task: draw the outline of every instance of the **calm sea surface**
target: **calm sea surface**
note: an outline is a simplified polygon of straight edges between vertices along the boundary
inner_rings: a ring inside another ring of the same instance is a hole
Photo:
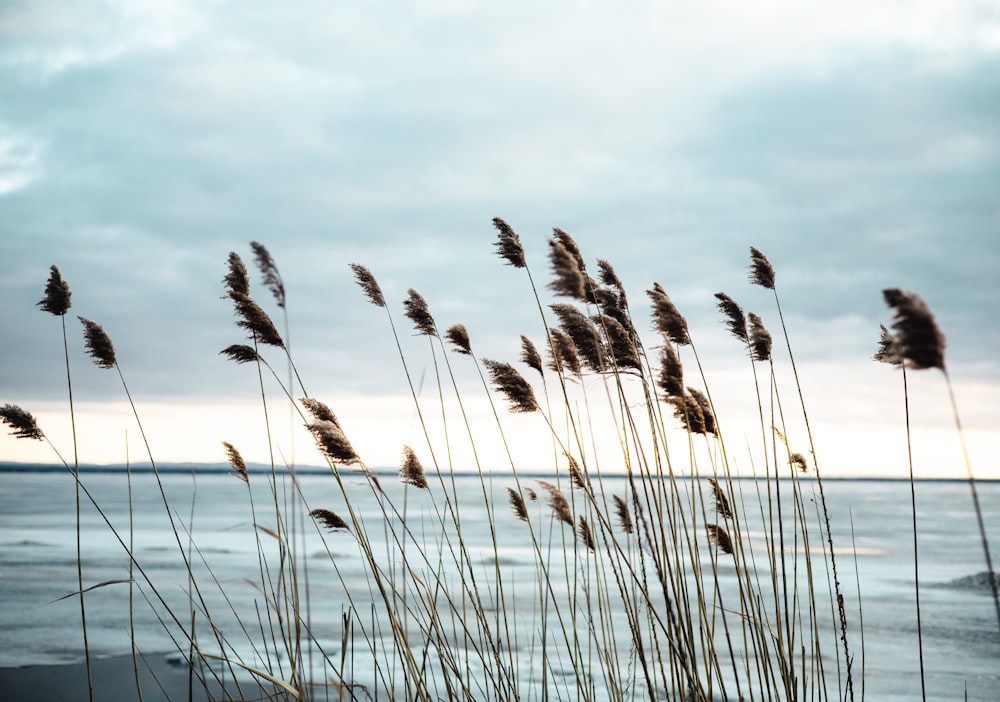
[[[848,610],[857,699],[886,700],[920,699],[909,483],[898,481],[828,480],[824,483]],[[0,472],[0,666],[79,661],[83,652],[78,598],[59,599],[77,590],[74,485],[67,473]],[[986,570],[967,482],[923,481],[916,484],[926,680],[930,699],[1000,700],[1000,634],[988,589],[956,586],[953,582]],[[254,650],[268,607],[260,586],[259,539],[272,575],[280,565],[278,542],[263,529],[275,527],[274,497],[266,476],[252,475],[254,513],[246,485],[230,474],[164,475],[164,485],[184,549],[194,546],[191,559],[201,591],[198,608],[206,608],[237,649]],[[139,646],[148,653],[175,650],[169,610],[189,620],[188,578],[153,475],[146,473],[132,475],[134,523],[130,527],[128,486],[124,474],[84,474],[84,481],[123,540],[130,541],[146,576],[136,573],[135,630]],[[479,478],[460,477],[445,486],[461,509],[462,533],[471,557],[471,576],[486,593],[492,591],[498,566],[503,574],[510,609],[531,612],[538,602],[536,556],[524,524],[512,518],[505,489],[514,483],[510,476],[496,476],[487,490],[496,505],[497,545],[493,546]],[[359,645],[345,640],[343,617],[351,594],[356,612],[365,612],[374,595],[356,540],[346,533],[319,535],[310,521],[297,533],[295,549],[305,555],[310,600],[310,625],[323,650],[337,661]],[[115,582],[87,593],[89,646],[99,656],[130,652],[129,584]],[[129,560],[101,515],[85,501],[81,527],[85,587],[129,578]],[[347,480],[354,508],[369,527],[369,538],[385,556],[385,573],[401,567],[397,551],[385,545],[392,535],[378,525],[383,513],[360,477]],[[436,553],[435,517],[426,493],[410,490],[405,494],[406,522],[427,553]],[[326,508],[346,516],[346,500],[330,475],[302,475],[299,482],[309,508]],[[1000,482],[977,484],[996,564],[1000,557]],[[511,648],[530,649],[537,626],[515,626]],[[380,477],[393,503],[402,511],[405,497],[397,478]],[[543,544],[560,535],[540,501],[531,506],[550,531],[541,532]],[[539,681],[529,653],[518,671],[526,689]],[[445,559],[444,580],[461,588],[459,569]],[[623,479],[604,479],[607,493],[625,494]],[[443,488],[434,479],[430,488],[442,506]],[[412,566],[420,573],[439,566],[439,560]],[[364,662],[356,657],[347,663],[362,677]],[[738,482],[750,502],[756,493],[748,482]],[[802,483],[811,507],[815,482]]]

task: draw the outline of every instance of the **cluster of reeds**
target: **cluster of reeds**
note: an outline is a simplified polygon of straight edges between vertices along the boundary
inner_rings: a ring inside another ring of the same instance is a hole
[[[598,260],[593,274],[572,236],[557,228],[548,242],[551,300],[535,280],[519,236],[505,221],[495,218],[497,256],[523,276],[539,318],[533,336],[521,335],[518,363],[477,357],[468,328],[458,322],[442,331],[424,297],[410,289],[401,313],[428,347],[419,360],[404,351],[396,318],[374,274],[359,263],[350,266],[365,299],[385,312],[424,438],[420,447],[402,446],[398,485],[390,486],[364,463],[332,408],[308,394],[294,364],[285,316],[283,334],[251,292],[248,270],[239,255],[231,252],[222,284],[245,338],[221,351],[231,361],[254,368],[271,455],[270,476],[250,475],[237,446],[223,442],[224,455],[243,484],[258,554],[253,579],[260,601],[252,612],[233,611],[241,627],[229,629],[206,591],[225,588],[194,566],[207,563],[191,528],[159,488],[188,577],[186,612],[168,604],[136,558],[127,537],[105,519],[129,556],[130,583],[165,612],[164,623],[190,662],[192,684],[216,684],[230,697],[281,696],[297,699],[553,699],[802,700],[854,699],[858,642],[836,557],[849,549],[834,544],[822,477],[771,264],[757,248],[750,248],[749,282],[772,292],[788,360],[778,365],[763,314],[748,313],[727,293],[715,295],[723,322],[748,362],[757,396],[759,435],[745,453],[754,479],[738,480],[734,456],[744,451],[726,444],[726,414],[716,407],[687,321],[658,282],[646,291],[651,313],[634,314],[623,284],[608,261]],[[545,426],[553,455],[551,478],[529,480],[509,449],[503,467],[483,460],[465,407],[473,394],[489,401],[503,445],[515,441],[496,399]],[[944,368],[944,340],[922,302],[913,294],[887,289],[886,302],[897,311],[892,334],[885,329],[879,358],[906,368]],[[276,403],[289,407],[292,423],[306,426],[328,467],[337,499],[318,502],[301,489],[293,461],[279,460],[272,431]],[[328,569],[343,588],[339,602],[315,602],[305,544],[307,535],[324,539]],[[117,370],[128,396],[111,340],[100,325],[82,317],[87,350],[99,367]],[[287,309],[286,287],[268,250],[256,242],[251,246],[264,283],[282,313]],[[339,651],[324,645],[330,634],[313,630],[310,611],[318,606],[343,610]],[[527,578],[503,566],[503,535],[516,534],[532,555]],[[31,415],[15,405],[4,405],[0,414],[18,437],[45,438]],[[41,308],[64,318],[69,306],[69,290],[54,267]],[[366,586],[357,589],[334,554],[349,549],[363,564]],[[436,394],[425,400],[410,372],[415,365],[433,368]],[[597,435],[611,437],[620,450],[610,466],[596,449]],[[475,471],[476,495],[460,490],[455,475],[464,468]],[[474,465],[455,466],[451,447],[468,442]],[[82,495],[90,498],[75,453],[69,468]],[[248,488],[258,478],[267,481],[267,505]],[[796,386],[798,408],[784,403],[780,387]],[[358,675],[354,663],[370,660],[371,676]],[[83,567],[78,592],[86,632]],[[472,375],[482,394],[457,378]],[[469,523],[489,532],[471,538]]]

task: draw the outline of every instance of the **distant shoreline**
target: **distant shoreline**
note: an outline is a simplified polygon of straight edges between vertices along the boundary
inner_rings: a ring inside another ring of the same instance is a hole
[[[207,475],[232,473],[232,468],[227,463],[157,463],[157,470],[162,474],[186,474]],[[80,464],[80,472],[87,474],[124,474],[129,471],[135,474],[149,474],[153,472],[151,463],[138,462],[129,466],[125,464]],[[34,463],[0,462],[0,473],[66,473],[66,467],[59,463]],[[824,482],[908,482],[910,478],[903,476],[876,476],[823,476]],[[964,477],[916,477],[915,481],[921,483],[963,483],[969,480]],[[330,467],[304,465],[296,467],[296,473],[302,475],[324,475],[330,472]],[[518,472],[519,478],[551,478],[556,474],[551,471],[523,470]],[[247,463],[247,469],[250,474],[271,474],[271,465]],[[398,468],[374,468],[370,471],[379,476],[398,476]],[[490,473],[484,471],[484,477],[506,477],[514,475],[509,469]],[[456,477],[479,477],[478,471],[452,471]],[[976,483],[1000,483],[1000,478],[976,477]],[[753,476],[733,475],[732,481],[749,481],[757,479]],[[605,471],[603,475],[608,479],[622,477],[624,473]],[[805,482],[816,482],[815,475],[807,474],[797,478]],[[689,480],[689,476],[677,475],[677,480]],[[344,473],[357,471],[353,468],[341,468]],[[286,473],[287,469],[279,467],[279,473]],[[792,480],[788,476],[780,480]]]

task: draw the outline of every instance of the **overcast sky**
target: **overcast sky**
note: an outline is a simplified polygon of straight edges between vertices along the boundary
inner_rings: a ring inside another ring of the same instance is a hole
[[[870,361],[881,324],[891,321],[880,291],[893,286],[916,291],[929,303],[948,339],[948,360],[978,474],[1000,476],[1000,62],[1000,4],[994,1],[736,2],[156,2],[7,0],[0,7],[0,398],[34,412],[65,454],[70,449],[60,321],[38,310],[50,264],[57,264],[71,287],[70,350],[84,462],[118,462],[142,457],[117,376],[87,362],[76,313],[105,325],[160,460],[221,461],[220,439],[240,444],[249,460],[265,460],[255,372],[227,362],[216,352],[243,339],[221,285],[229,251],[241,253],[259,283],[248,244],[254,239],[268,246],[286,282],[293,354],[309,392],[333,406],[360,453],[371,465],[392,465],[405,442],[418,442],[404,375],[384,313],[365,302],[347,266],[356,261],[372,269],[390,302],[416,382],[426,372],[425,395],[433,396],[431,355],[400,313],[408,287],[421,291],[442,329],[460,321],[469,328],[477,355],[516,361],[522,332],[540,342],[541,328],[526,277],[494,257],[492,217],[503,217],[519,232],[538,282],[547,281],[546,242],[554,226],[571,233],[590,262],[603,257],[614,263],[645,331],[645,289],[659,281],[686,315],[715,395],[751,396],[749,365],[714,309],[713,292],[725,291],[779,332],[772,298],[746,282],[749,245],[771,258],[811,412],[834,472],[905,474],[900,374]],[[965,475],[943,379],[936,371],[911,378],[921,474]],[[52,461],[51,451],[3,433],[0,460]],[[475,420],[489,418],[468,359],[452,358]],[[515,417],[511,437],[527,446],[538,422]],[[295,448],[303,462],[317,462],[305,438]],[[282,324],[266,289],[253,291]],[[785,352],[777,371],[790,383]],[[733,398],[732,426],[744,408]]]

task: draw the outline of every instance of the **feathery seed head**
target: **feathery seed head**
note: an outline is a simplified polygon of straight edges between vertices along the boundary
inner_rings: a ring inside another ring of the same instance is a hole
[[[715,478],[709,477],[707,479],[712,488],[716,512],[725,519],[732,519],[733,513],[729,501],[724,491]]]
[[[250,245],[254,253],[257,266],[261,272],[263,284],[271,290],[280,308],[286,308],[286,294],[282,279],[274,260],[265,246],[253,240]]]
[[[769,332],[766,330],[760,317],[752,312],[747,315],[749,322],[749,334],[751,354],[752,360],[764,362],[770,359],[772,347],[772,338]]]
[[[874,361],[886,363],[896,366],[902,366],[904,360],[897,350],[896,339],[888,330],[884,325],[880,325],[880,332],[879,348],[873,356]]]
[[[660,372],[657,379],[657,383],[663,394],[664,400],[673,397],[682,397],[684,393],[683,374],[682,365],[678,356],[670,344],[661,347],[660,362]]]
[[[513,488],[509,487],[507,489],[509,500],[515,516],[519,520],[527,522],[528,520],[528,512],[522,495]]]
[[[419,489],[428,489],[429,485],[425,473],[424,469],[412,448],[408,446],[404,446],[400,474],[403,482]]]
[[[436,326],[425,299],[414,289],[408,290],[408,297],[404,302],[405,315],[413,322],[417,330],[421,335],[432,336],[437,336],[437,331]]]
[[[726,530],[718,524],[707,524],[706,527],[710,542],[720,551],[726,554],[733,554],[734,551],[732,539]]]
[[[0,421],[8,425],[12,434],[17,438],[23,438],[41,440],[44,438],[44,434],[38,426],[35,418],[32,414],[18,406],[8,403],[0,407]]]
[[[314,509],[309,513],[313,518],[320,523],[330,531],[343,530],[349,530],[348,524],[342,518],[332,511],[324,509]]]
[[[114,368],[116,362],[116,356],[113,344],[101,325],[83,317],[77,317],[84,326],[85,345],[88,353],[98,367],[106,369]]]
[[[704,433],[713,435],[717,434],[717,428],[714,413],[708,398],[706,394],[695,388],[688,387],[688,390],[691,397],[698,406],[701,412],[702,420],[704,424]]]
[[[587,278],[576,256],[562,243],[556,239],[550,239],[549,259],[554,278],[548,286],[556,295],[567,296],[582,301],[587,301]]]
[[[526,263],[523,249],[519,237],[509,225],[505,221],[498,217],[494,217],[492,221],[494,226],[498,231],[498,239],[495,243],[498,255],[502,258],[506,260],[508,264],[518,268],[522,268],[526,267]]]
[[[945,347],[945,337],[936,324],[933,313],[919,295],[894,288],[883,290],[884,299],[889,306],[895,308],[895,314],[892,326],[896,340],[895,349],[908,368],[921,369],[937,368],[945,371],[944,351]]]
[[[557,373],[565,372],[572,375],[580,376],[582,371],[575,344],[569,335],[557,328],[552,328],[550,332],[551,345],[550,350],[550,360],[548,367]]]
[[[775,272],[772,265],[764,254],[756,248],[751,246],[750,249],[751,259],[751,263],[749,271],[749,278],[750,282],[768,289],[774,289],[775,285]]]
[[[237,477],[241,479],[243,482],[248,483],[248,474],[245,462],[240,453],[235,446],[228,442],[222,442],[229,463]]]
[[[574,523],[568,501],[559,489],[554,485],[546,481],[539,480],[538,483],[549,495],[548,503],[556,519],[561,522],[572,528]]]
[[[589,318],[572,305],[563,303],[556,303],[549,306],[559,318],[562,329],[572,340],[578,355],[589,368],[598,373],[605,371],[605,364],[604,359],[606,355],[601,339],[595,327]]]
[[[335,414],[329,406],[315,398],[305,397],[300,399],[301,404],[303,405],[315,421],[320,422],[330,422],[339,427],[339,422]]]
[[[510,405],[510,411],[517,413],[530,413],[539,409],[534,393],[530,385],[517,370],[507,363],[495,361],[483,358],[483,362],[491,376],[495,389],[506,396]]]
[[[223,280],[227,290],[227,296],[235,301],[249,297],[250,285],[247,270],[242,260],[238,254],[230,251],[227,262],[228,271]]]
[[[255,302],[248,297],[233,297],[237,314],[240,318],[235,324],[249,331],[252,337],[260,343],[281,348],[285,347],[284,342],[268,314]]]
[[[465,326],[461,324],[455,324],[447,330],[445,335],[448,341],[454,346],[457,353],[471,356],[472,354],[470,337]]]
[[[535,370],[540,374],[543,374],[543,363],[540,355],[532,341],[525,336],[521,334],[521,361],[531,368]]]
[[[376,306],[384,308],[386,307],[385,299],[379,285],[371,272],[365,267],[356,263],[351,263],[350,267],[354,273],[356,281],[370,302]]]
[[[742,308],[729,296],[724,293],[720,292],[715,294],[716,299],[718,300],[717,307],[726,317],[726,325],[729,330],[735,337],[744,342],[749,342],[749,339],[746,320]]]
[[[36,304],[44,311],[57,316],[64,316],[71,306],[71,293],[68,285],[62,277],[57,267],[53,264],[50,268],[50,274],[45,287],[45,297]]]
[[[595,542],[590,528],[585,516],[580,515],[578,519],[577,533],[580,540],[591,552],[595,551]]]
[[[679,312],[659,283],[654,283],[653,289],[645,291],[653,304],[653,317],[655,329],[667,339],[677,345],[689,345],[690,341],[686,320]]]
[[[256,350],[252,347],[242,344],[233,344],[219,353],[226,356],[231,360],[239,364],[261,361],[261,358]]]
[[[796,452],[791,455],[789,461],[791,466],[798,470],[799,472],[804,474],[808,472],[808,463],[806,458],[802,453]]]
[[[362,462],[338,424],[327,420],[318,420],[305,426],[313,435],[319,449],[330,462],[348,465]]]
[[[630,534],[634,532],[634,527],[627,503],[622,497],[614,494],[613,498],[615,509],[619,524],[624,532]]]

